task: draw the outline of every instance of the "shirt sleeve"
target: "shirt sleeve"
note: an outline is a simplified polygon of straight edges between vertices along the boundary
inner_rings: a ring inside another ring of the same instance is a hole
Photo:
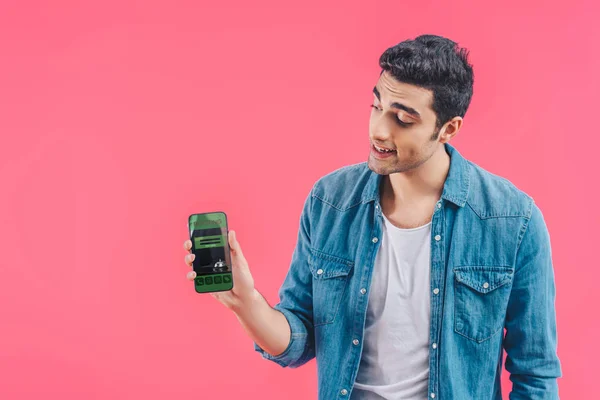
[[[279,355],[274,356],[268,353],[254,342],[254,349],[261,354],[263,358],[270,360],[284,367],[296,368],[306,363],[315,357],[312,291],[312,275],[308,267],[308,261],[311,243],[310,241],[311,215],[313,187],[305,201],[301,215],[296,245],[292,255],[291,264],[284,281],[279,291],[279,302],[273,308],[279,311],[287,318],[291,331],[291,338],[287,348]]]
[[[555,310],[555,287],[550,238],[543,216],[538,206],[531,200],[531,212],[522,229],[521,242],[517,251],[513,285],[507,309],[504,344],[507,355],[505,364],[513,385],[509,398],[513,400],[528,399],[542,399],[547,400],[558,399],[558,390],[557,379],[562,374],[557,352],[557,334]]]

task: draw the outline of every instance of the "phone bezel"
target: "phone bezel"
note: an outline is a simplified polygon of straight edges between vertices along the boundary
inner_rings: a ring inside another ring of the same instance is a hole
[[[231,252],[228,239],[229,231],[227,214],[223,211],[212,211],[214,212],[194,213],[189,215],[187,224],[188,236],[192,244],[192,249],[190,249],[190,252],[193,252],[194,244],[191,236],[191,232],[189,226],[190,226],[189,222],[190,222],[192,216],[200,215],[215,214],[222,214],[225,218],[225,226],[227,234],[226,235],[227,250]],[[200,294],[209,293],[223,292],[232,290],[234,284],[233,279],[233,274],[231,273],[232,277],[231,282],[231,287],[228,289],[217,290],[211,291],[206,291],[200,292],[198,291],[195,279],[193,281],[194,288],[196,292]]]

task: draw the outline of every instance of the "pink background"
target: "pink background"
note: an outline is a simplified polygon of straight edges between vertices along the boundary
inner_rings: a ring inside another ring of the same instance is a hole
[[[368,155],[368,122],[372,93],[379,72],[378,57],[387,47],[422,33],[442,34],[470,49],[475,71],[475,94],[462,131],[453,143],[464,155],[494,173],[505,176],[534,197],[544,213],[551,234],[556,275],[559,352],[565,376],[559,382],[562,398],[571,399],[593,394],[598,377],[598,237],[598,99],[600,59],[595,49],[600,38],[594,2],[505,1],[494,4],[479,2],[363,2],[349,0],[336,2],[166,2],[48,2],[2,1],[0,9],[0,399],[166,399],[304,399],[317,398],[315,361],[294,371],[261,359],[231,313],[209,296],[196,294],[185,276],[183,241],[187,238],[186,220],[189,213],[222,210],[229,215],[230,229],[236,230],[260,290],[273,305],[290,262],[303,201],[314,180],[342,165],[364,161]]]

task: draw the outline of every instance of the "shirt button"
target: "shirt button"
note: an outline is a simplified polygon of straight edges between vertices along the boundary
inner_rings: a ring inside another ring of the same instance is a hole
[[[431,395],[431,398],[435,398],[435,393],[431,393],[430,397]]]
[[[354,339],[352,343],[356,346],[357,345],[359,344],[359,340],[358,339]]]
[[[348,394],[348,391],[346,389],[342,389],[340,392],[341,395],[344,396]]]
[[[433,238],[437,241],[440,241],[441,240],[441,236],[439,235],[437,235]]]
[[[324,272],[323,269],[318,269],[317,272],[318,275],[324,274],[322,273]]]
[[[433,343],[432,346],[433,349],[436,349],[437,348],[437,344],[435,343]]]
[[[435,288],[433,291],[433,293],[437,295],[439,292],[439,288]]]
[[[486,281],[483,285],[483,288],[487,289],[489,287],[489,283],[487,282]]]
[[[378,209],[379,207],[379,205],[375,205],[375,208]]]
[[[360,291],[360,293],[364,295],[366,293],[366,289],[365,288],[361,288]]]
[[[441,206],[441,202],[438,202],[437,204],[437,208],[440,209],[442,205]]]
[[[378,238],[376,237],[375,236],[372,240],[373,243],[377,243],[378,242]]]

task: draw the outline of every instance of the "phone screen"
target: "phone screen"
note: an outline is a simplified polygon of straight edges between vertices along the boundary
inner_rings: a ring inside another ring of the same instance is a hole
[[[195,282],[196,290],[200,292],[210,292],[228,290],[232,288],[231,264],[229,247],[228,242],[228,231],[226,215],[222,212],[214,212],[212,213],[194,214],[190,216],[188,221],[190,238],[192,242],[192,251],[195,256],[193,263],[193,268],[197,275]]]

